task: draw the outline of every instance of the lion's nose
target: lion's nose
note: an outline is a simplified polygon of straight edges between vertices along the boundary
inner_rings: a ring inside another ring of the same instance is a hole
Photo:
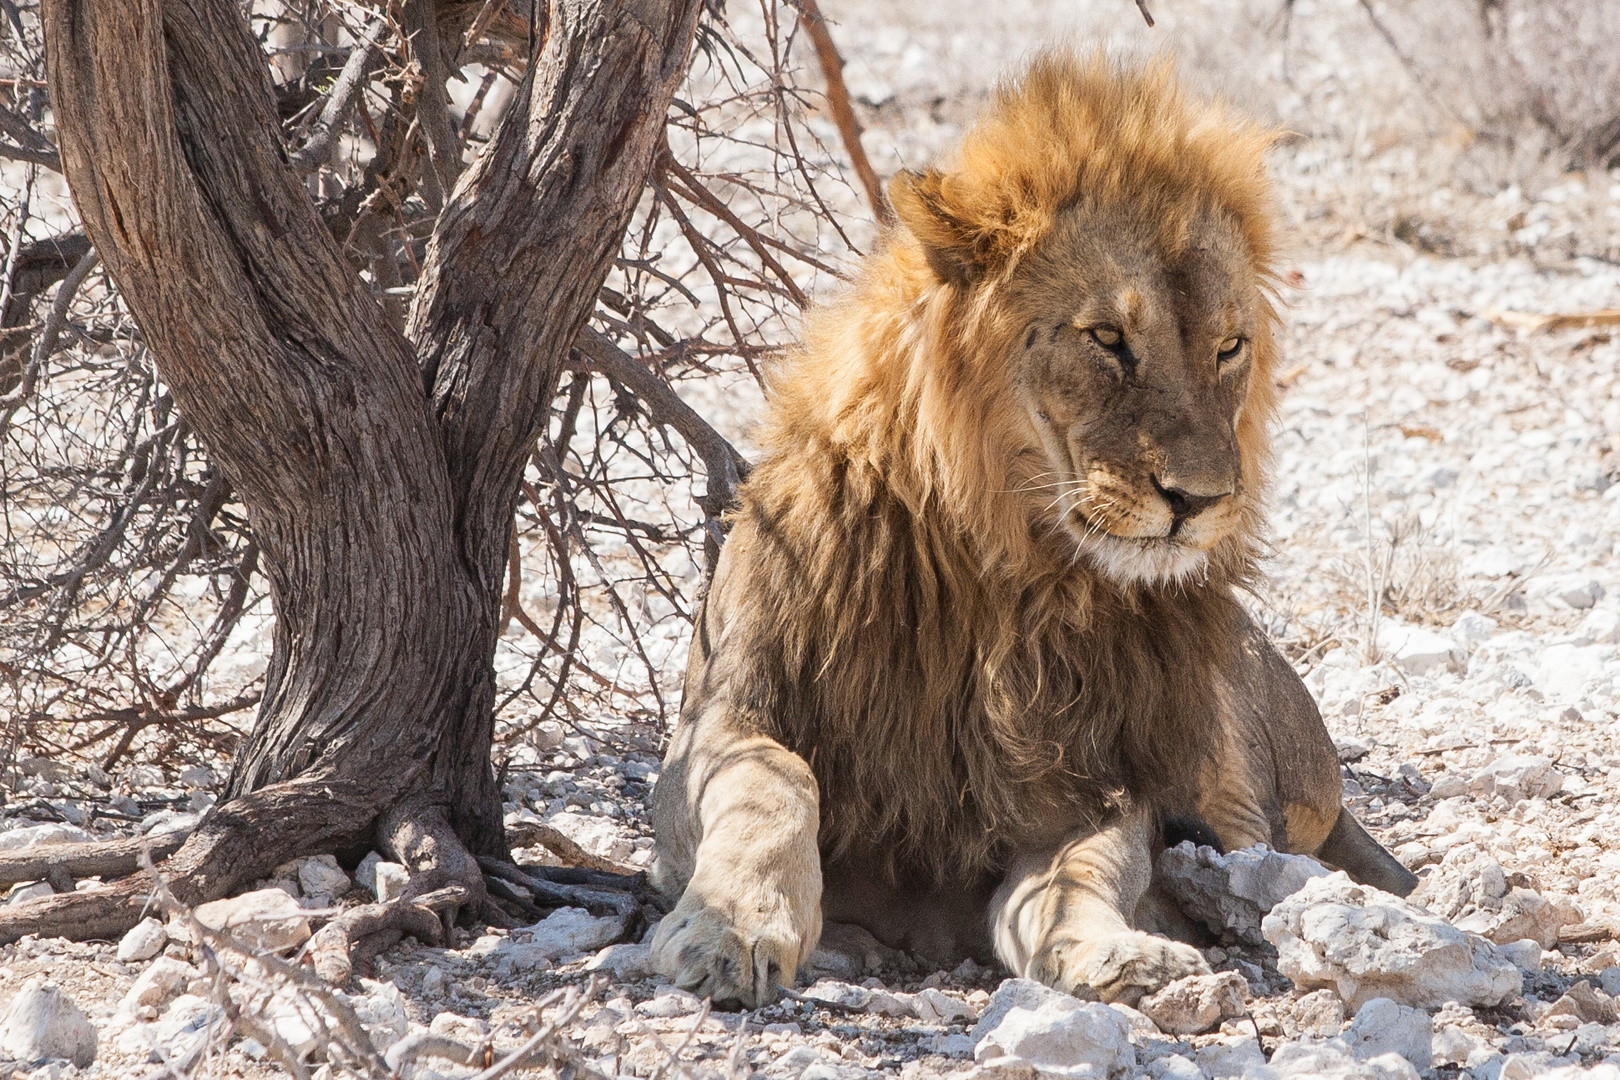
[[[1172,478],[1168,483],[1156,475],[1153,479],[1157,491],[1169,506],[1174,520],[1170,535],[1174,536],[1184,522],[1193,518],[1231,495],[1231,490],[1203,494],[1192,492],[1180,486]]]

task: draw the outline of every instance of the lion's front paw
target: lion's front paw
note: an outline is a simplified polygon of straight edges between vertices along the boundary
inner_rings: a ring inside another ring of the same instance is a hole
[[[1206,974],[1211,970],[1194,947],[1138,931],[1125,931],[1094,941],[1063,943],[1052,947],[1034,963],[1033,978],[1068,993],[1089,985],[1104,1002],[1117,1002],[1134,1006],[1141,998],[1178,979],[1191,975]]]
[[[795,930],[785,913],[746,921],[736,919],[694,898],[689,893],[658,926],[651,947],[650,961],[655,970],[670,977],[679,986],[721,1004],[739,1003],[749,1009],[774,1002],[779,985],[791,985],[800,961],[810,945],[807,934]]]

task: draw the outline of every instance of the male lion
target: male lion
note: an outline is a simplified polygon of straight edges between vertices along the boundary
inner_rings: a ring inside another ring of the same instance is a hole
[[[1166,63],[1140,71],[1054,53],[997,94],[950,171],[900,175],[890,189],[901,224],[846,297],[810,317],[805,346],[774,375],[763,459],[746,484],[692,643],[681,720],[651,802],[657,836],[655,883],[680,900],[653,937],[653,965],[695,992],[752,1006],[772,999],[816,944],[824,919],[861,925],[882,941],[943,965],[993,953],[1016,974],[1129,1002],[1173,979],[1209,970],[1196,948],[1144,932],[1153,853],[1168,823],[1185,823],[1228,848],[1258,843],[1323,857],[1360,879],[1405,893],[1414,881],[1342,808],[1337,757],[1308,692],[1233,597],[1254,574],[1274,399],[1273,233],[1262,159],[1269,135],[1179,91]]]

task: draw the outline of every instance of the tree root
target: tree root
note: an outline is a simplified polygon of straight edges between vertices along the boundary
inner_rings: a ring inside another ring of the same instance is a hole
[[[44,880],[50,881],[60,892],[73,890],[70,883],[65,890],[58,883],[58,878],[122,877],[132,873],[138,868],[143,850],[155,861],[167,858],[180,848],[186,837],[182,834],[167,834],[156,838],[134,837],[105,841],[53,845],[0,856],[0,884]]]
[[[622,924],[621,938],[633,938],[647,927],[650,913],[662,914],[668,911],[668,900],[650,886],[644,874],[611,874],[579,868],[539,866],[523,867],[496,859],[480,856],[478,861],[486,873],[486,883],[491,893],[515,908],[527,919],[537,921],[561,906],[581,907],[594,915],[618,918]]]
[[[516,821],[507,827],[508,840],[512,847],[543,846],[567,865],[614,875],[632,876],[638,873],[636,869],[596,855],[586,850],[554,827],[537,821]]]
[[[377,826],[378,847],[411,869],[411,876],[401,899],[408,900],[455,886],[465,890],[460,899],[439,909],[447,941],[465,905],[474,915],[488,917],[492,909],[480,866],[452,828],[441,806],[413,799],[400,802],[384,813]]]
[[[635,878],[627,877],[595,887],[585,884],[558,883],[544,874],[546,867],[521,868],[513,864],[481,856],[477,861],[492,881],[498,881],[524,902],[541,909],[567,906],[582,907],[594,915],[612,915],[626,917],[636,913],[644,901],[643,896],[638,896]],[[643,879],[639,893],[650,893]]]
[[[117,939],[156,908],[152,895],[151,874],[141,872],[122,879],[101,890],[66,893],[39,898],[0,910],[0,944],[9,944],[26,935],[66,938],[70,940]]]
[[[316,932],[308,951],[316,973],[328,985],[345,986],[354,974],[371,975],[375,957],[407,934],[435,947],[446,943],[463,911],[502,928],[517,925],[494,901],[532,922],[561,906],[572,906],[621,919],[628,934],[642,930],[649,910],[662,911],[667,906],[641,873],[586,852],[549,826],[527,824],[514,831],[517,843],[543,843],[576,866],[523,868],[499,858],[472,855],[451,827],[442,807],[422,799],[403,800],[367,822],[365,792],[355,786],[294,780],[227,801],[212,811],[191,837],[137,838],[62,846],[23,855],[0,856],[0,880],[64,879],[95,874],[124,876],[95,891],[73,892],[67,880],[63,893],[0,910],[0,944],[30,934],[79,940],[118,938],[156,908],[158,885],[151,870],[137,869],[144,852],[178,904],[194,905],[232,894],[288,860],[369,841],[410,868],[411,877],[401,899],[347,910]]]
[[[482,873],[437,807],[412,799],[378,815],[382,801],[370,786],[312,773],[227,800],[213,808],[190,837],[157,866],[178,903],[191,906],[234,894],[291,859],[372,843],[400,859],[413,871],[409,900],[451,885],[463,887],[443,909],[447,930],[463,906],[480,913],[488,904]],[[117,939],[153,909],[154,882],[151,873],[140,869],[99,889],[38,898],[0,911],[0,945],[30,934],[74,940]],[[68,873],[81,872],[91,848],[97,858],[139,859],[140,843],[131,839],[29,854],[28,859],[56,859]],[[161,841],[152,841],[154,859],[159,857]],[[30,861],[30,874],[42,864]]]
[[[315,933],[308,947],[308,953],[317,976],[338,988],[347,985],[352,975],[373,976],[375,957],[407,935],[414,936],[425,945],[440,947],[445,941],[439,911],[466,902],[466,890],[460,886],[453,886],[409,901],[401,900],[361,906],[344,912]]]

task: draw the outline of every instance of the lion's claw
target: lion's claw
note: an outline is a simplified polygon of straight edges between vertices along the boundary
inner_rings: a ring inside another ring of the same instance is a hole
[[[650,960],[654,969],[670,977],[679,986],[718,1004],[739,1004],[749,1009],[776,1001],[779,986],[792,984],[803,948],[803,940],[781,921],[767,920],[762,926],[742,927],[713,907],[682,903],[660,923],[652,941]]]
[[[1068,993],[1087,985],[1104,1001],[1134,1005],[1143,997],[1178,979],[1191,975],[1208,974],[1210,969],[1201,954],[1190,946],[1139,931],[1126,931],[1092,942],[1074,942],[1053,946],[1037,962],[1032,975],[1040,981]]]

